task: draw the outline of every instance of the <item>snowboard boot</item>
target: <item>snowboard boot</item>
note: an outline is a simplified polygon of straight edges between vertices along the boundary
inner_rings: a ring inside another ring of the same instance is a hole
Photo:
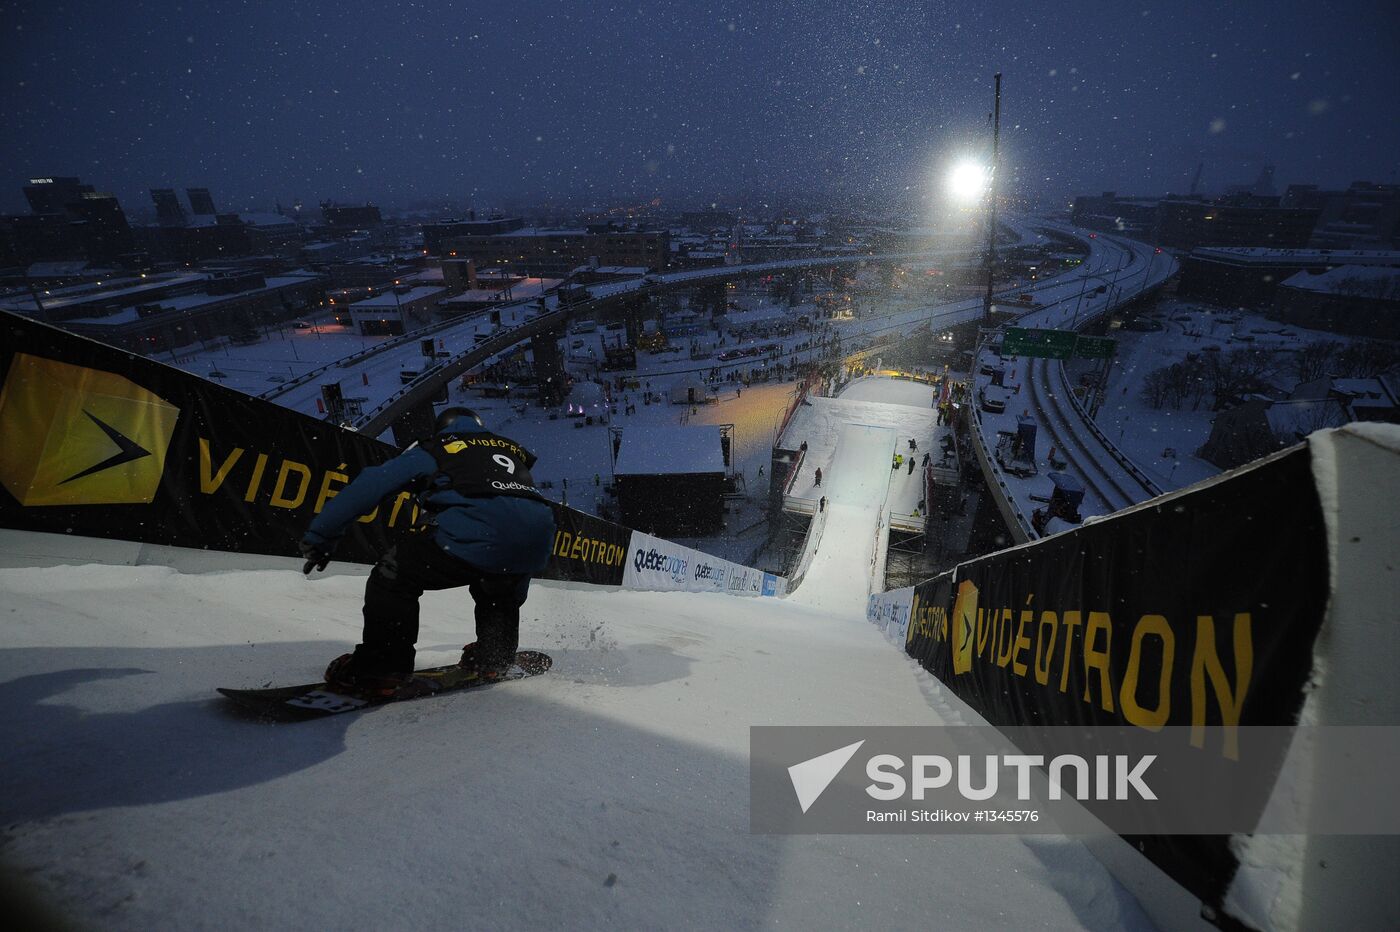
[[[478,642],[473,642],[464,646],[459,665],[465,670],[473,672],[484,679],[499,679],[510,667],[514,661],[514,652],[483,646]]]
[[[412,672],[397,673],[389,672],[361,671],[356,669],[354,653],[347,653],[335,658],[328,666],[325,673],[325,681],[328,687],[358,695],[381,696],[390,696],[412,680]]]

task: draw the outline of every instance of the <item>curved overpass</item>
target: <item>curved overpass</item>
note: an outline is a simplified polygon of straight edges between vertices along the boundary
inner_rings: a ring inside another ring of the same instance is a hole
[[[1043,475],[1021,478],[1005,472],[992,455],[999,431],[1015,431],[1018,416],[1030,415],[1038,425],[1037,453],[1054,447],[1068,463],[1064,471],[1080,480],[1086,489],[1080,512],[1084,517],[1112,513],[1161,494],[1161,490],[1097,428],[1074,396],[1060,361],[1028,359],[1017,362],[1021,389],[1003,414],[989,414],[973,403],[974,446],[997,504],[1017,543],[1038,537],[1029,518],[1048,490],[1048,482]],[[1015,320],[1018,326],[1052,329],[1081,329],[1097,318],[1163,284],[1176,270],[1176,261],[1147,244],[1099,233],[1090,234],[1062,224],[1044,224],[1041,228],[1082,240],[1090,250],[1072,287],[1057,286],[1042,293],[1050,303]],[[1106,286],[1101,295],[1088,287],[1091,281]],[[974,376],[979,388],[990,380],[980,375]]]

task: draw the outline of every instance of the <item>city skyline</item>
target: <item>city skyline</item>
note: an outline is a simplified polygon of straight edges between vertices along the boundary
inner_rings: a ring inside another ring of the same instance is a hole
[[[1264,164],[1275,165],[1279,189],[1298,181],[1340,188],[1355,179],[1394,183],[1400,128],[1384,90],[1397,74],[1391,51],[1400,13],[1343,3],[1315,22],[1310,10],[1274,6],[1217,11],[1201,3],[1164,10],[1004,4],[996,10],[971,4],[778,4],[756,11],[734,3],[652,3],[595,12],[554,1],[457,10],[439,3],[389,10],[354,0],[347,4],[309,3],[289,11],[146,3],[82,14],[20,3],[10,8],[0,106],[10,123],[0,154],[12,177],[0,187],[0,211],[24,210],[19,187],[33,175],[76,175],[115,195],[135,214],[150,211],[148,189],[209,186],[228,211],[294,201],[378,202],[392,209],[432,203],[663,201],[690,204],[769,196],[917,205],[937,189],[942,167],[960,154],[985,154],[992,71],[1003,71],[1002,164],[1006,193],[1048,205],[1082,192],[1184,193],[1200,163],[1205,191],[1253,180]]]

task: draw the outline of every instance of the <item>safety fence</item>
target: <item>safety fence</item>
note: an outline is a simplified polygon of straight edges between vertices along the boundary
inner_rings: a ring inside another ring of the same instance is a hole
[[[298,541],[313,517],[360,472],[395,457],[401,451],[375,439],[210,382],[164,364],[15,315],[0,315],[0,432],[6,442],[0,466],[0,527],[231,552],[296,557]],[[783,595],[787,580],[639,532],[555,503],[555,539],[544,578],[644,589],[714,591],[743,595]],[[401,536],[423,526],[415,497],[405,490],[352,523],[335,552],[336,561],[372,564]]]
[[[1382,711],[1394,689],[1366,657],[1400,652],[1400,634],[1393,622],[1393,596],[1376,583],[1390,554],[1400,551],[1400,531],[1366,502],[1400,500],[1400,428],[1375,424],[1315,433],[1307,443],[1212,480],[1052,537],[969,561],[916,585],[869,596],[866,618],[994,727],[1061,726],[1141,729],[1167,743],[1192,729],[1221,728],[1227,736],[1250,726],[1395,724]],[[1284,847],[1247,836],[1163,834],[1129,837],[1132,845],[1203,904],[1202,914],[1227,927],[1302,928],[1310,889],[1329,886],[1328,902],[1353,902],[1335,891],[1339,884],[1364,898],[1369,880],[1303,869],[1327,836],[1306,836]],[[1307,783],[1314,760],[1273,784],[1269,805],[1307,806],[1332,791],[1320,781]],[[1280,774],[1286,764],[1278,750],[1239,744],[1266,773]],[[1161,747],[1162,753],[1216,755],[1230,752],[1209,745]],[[1328,544],[1366,540],[1341,560]],[[1239,869],[1254,856],[1273,861],[1268,868]]]

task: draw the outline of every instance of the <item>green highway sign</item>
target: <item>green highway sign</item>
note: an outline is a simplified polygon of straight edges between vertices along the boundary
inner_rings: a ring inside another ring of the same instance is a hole
[[[1009,355],[1067,360],[1073,355],[1076,341],[1076,334],[1069,331],[1009,327],[1004,330],[1001,352],[1003,356]]]
[[[1102,359],[1111,358],[1115,353],[1116,341],[1108,338],[1080,336],[1075,344],[1074,351],[1076,357],[1086,359]]]

